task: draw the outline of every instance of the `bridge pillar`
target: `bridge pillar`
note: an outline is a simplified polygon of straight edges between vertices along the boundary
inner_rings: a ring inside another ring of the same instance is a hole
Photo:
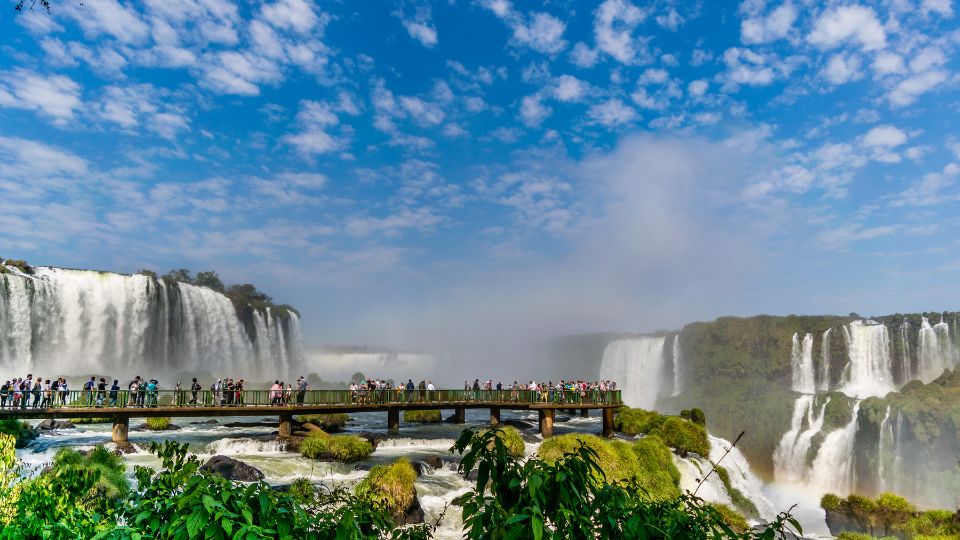
[[[112,431],[112,441],[119,444],[128,442],[129,418],[125,417],[115,417],[114,419]]]
[[[501,422],[500,420],[501,412],[499,407],[495,407],[490,409],[490,422],[489,422],[491,426],[498,426]]]
[[[589,418],[589,409],[584,408],[580,410],[580,417],[583,418]]]
[[[553,427],[555,415],[555,409],[541,409],[539,412],[539,431],[544,439],[552,437],[553,433]]]
[[[395,433],[399,432],[400,424],[400,409],[392,408],[388,410],[388,432]]]
[[[292,414],[288,413],[282,413],[279,415],[278,434],[279,437],[290,437],[292,434]]]
[[[454,409],[454,418],[456,424],[461,424],[465,423],[465,408],[459,407]]]
[[[614,416],[615,410],[612,408],[603,408],[602,411],[602,422],[603,426],[602,431],[602,435],[605,437],[612,437],[614,432]]]

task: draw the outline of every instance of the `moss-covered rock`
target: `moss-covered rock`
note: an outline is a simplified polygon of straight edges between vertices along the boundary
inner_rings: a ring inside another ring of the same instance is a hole
[[[331,413],[328,414],[298,415],[297,420],[302,423],[309,423],[318,427],[327,432],[333,432],[338,431],[344,428],[349,420],[349,416],[344,413]]]
[[[759,511],[754,502],[744,495],[742,492],[732,485],[727,469],[718,465],[715,468],[715,472],[721,480],[727,493],[730,497],[733,504],[738,511],[744,514],[747,518],[756,519],[760,518]]]
[[[740,533],[744,533],[750,528],[748,523],[744,516],[728,506],[720,503],[711,503],[709,506],[716,510],[719,514],[722,520],[735,532]]]
[[[621,407],[615,417],[615,429],[629,435],[645,434],[658,436],[666,445],[674,449],[677,454],[685,457],[688,453],[693,452],[703,456],[709,456],[710,444],[707,432],[703,425],[684,418],[667,416],[654,411]],[[692,418],[692,412],[687,410],[687,417]],[[698,418],[703,416],[703,412],[699,411]]]
[[[91,495],[115,499],[126,495],[130,487],[129,481],[126,477],[124,462],[120,456],[107,450],[101,445],[88,452],[83,452],[68,448],[64,448],[58,451],[49,470],[44,474],[54,474],[58,472],[73,469],[94,471],[99,475],[96,483],[91,489]]]
[[[594,435],[584,434],[565,434],[546,439],[539,448],[538,453],[541,459],[549,463],[555,462],[565,454],[573,452],[580,447],[581,443],[591,448],[597,453],[600,466],[608,482],[624,480],[637,476],[639,470],[637,455],[630,444],[622,441],[604,439]]]
[[[26,261],[22,260],[11,259],[3,260],[3,265],[11,267],[16,268],[22,273],[30,275],[34,274],[34,270]]]
[[[172,425],[170,417],[147,417],[144,424],[145,429],[153,431],[161,431],[170,430]]]
[[[525,442],[517,429],[511,426],[499,426],[493,430],[498,438],[503,442],[507,449],[508,454],[512,457],[519,458],[525,456]]]
[[[321,431],[312,432],[300,442],[299,448],[300,454],[307,458],[328,461],[335,461],[349,463],[359,461],[369,456],[374,450],[373,445],[365,438],[354,435],[331,435]]]
[[[10,435],[14,437],[16,441],[15,448],[22,448],[24,447],[39,436],[39,431],[35,429],[25,422],[15,419],[2,419],[0,422],[0,433]]]
[[[651,500],[662,501],[677,498],[680,494],[679,483],[681,478],[680,473],[673,461],[671,451],[657,435],[652,435],[641,438],[634,444],[632,449],[637,457],[637,471],[636,475],[637,483],[642,493]]]
[[[403,421],[413,423],[441,423],[443,419],[441,411],[436,409],[432,410],[407,410],[403,411]]]
[[[900,539],[925,538],[960,538],[960,513],[942,510],[919,511],[915,506],[902,497],[891,493],[883,493],[875,499],[852,494],[845,499],[832,494],[823,495],[820,506],[825,510],[827,524],[831,534],[839,536],[843,534],[859,534],[871,537],[895,537]]]
[[[417,493],[414,485],[417,475],[410,462],[405,458],[401,458],[390,465],[380,465],[373,468],[365,479],[358,484],[355,490],[356,496],[367,497],[387,512],[392,515],[398,525],[414,523],[422,523],[424,515],[417,498]]]

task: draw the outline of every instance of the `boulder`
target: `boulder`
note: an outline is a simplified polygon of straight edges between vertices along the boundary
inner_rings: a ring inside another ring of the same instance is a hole
[[[439,456],[429,456],[422,461],[429,466],[434,469],[438,469],[443,467],[443,459]]]
[[[421,524],[425,522],[425,514],[415,490],[414,493],[413,499],[409,507],[405,511],[402,516],[394,516],[398,525]]]
[[[46,419],[41,422],[36,426],[38,430],[46,431],[51,430],[68,429],[75,428],[75,426],[72,422],[68,421],[64,421],[51,419]]]
[[[570,421],[571,420],[571,416],[561,415],[555,415],[554,422],[555,423],[565,423]]]
[[[205,464],[200,467],[200,470],[216,473],[232,481],[251,482],[262,480],[265,476],[259,469],[227,456],[217,455],[210,458]]]
[[[216,424],[219,422],[215,419],[209,419],[207,420],[190,422],[191,425],[201,425],[212,424]]]
[[[138,449],[132,443],[128,442],[122,442],[118,443],[115,443],[116,447],[116,452],[120,454],[133,454],[138,452]]]
[[[502,424],[514,427],[520,430],[535,429],[537,426],[533,423],[521,420],[512,419],[502,420]]]
[[[370,442],[374,450],[376,450],[380,442],[384,441],[387,437],[382,434],[370,432],[361,432],[356,434],[366,439]]]
[[[425,469],[423,462],[412,462],[411,465],[416,473],[417,476],[423,476]]]

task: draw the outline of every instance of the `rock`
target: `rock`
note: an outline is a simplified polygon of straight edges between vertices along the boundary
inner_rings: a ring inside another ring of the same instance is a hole
[[[46,419],[39,423],[36,428],[43,431],[51,430],[68,429],[75,428],[75,426],[72,422],[68,421],[63,421],[51,419]]]
[[[138,452],[138,450],[132,443],[128,442],[122,442],[120,443],[116,443],[116,452],[120,454],[133,454]]]
[[[423,476],[424,472],[424,466],[423,462],[412,462],[411,465],[416,473],[417,476]]]
[[[373,447],[374,451],[377,449],[379,443],[387,439],[383,434],[381,434],[370,432],[361,432],[357,434],[357,435],[366,439],[370,442]]]
[[[420,504],[420,502],[415,490],[411,504],[401,516],[395,516],[395,519],[398,525],[420,524],[424,523],[425,518],[425,514]]]
[[[217,455],[210,458],[200,469],[219,474],[228,479],[233,481],[252,482],[264,479],[264,474],[258,469],[240,461],[227,456]]]
[[[277,421],[264,421],[262,422],[232,422],[223,424],[224,427],[231,428],[263,427],[276,427],[278,423]]]
[[[443,423],[451,424],[455,424],[459,422],[457,422],[457,418],[455,414],[449,416],[443,420]]]
[[[189,422],[192,425],[199,425],[212,424],[216,424],[219,422],[215,419],[207,419],[209,420]]]
[[[532,432],[526,431],[524,432],[520,432],[521,437],[525,443],[539,443],[543,442],[542,437],[536,432]]]
[[[501,421],[502,424],[514,427],[520,430],[535,429],[537,426],[532,423],[522,420],[509,419]]]
[[[556,415],[554,419],[554,423],[565,423],[570,421],[572,417],[568,416],[560,415]]]
[[[180,430],[183,429],[179,426],[174,424],[170,424],[163,430],[149,430],[145,424],[140,424],[136,426],[129,429],[135,431],[169,431]]]
[[[433,469],[438,469],[443,467],[443,459],[439,456],[430,456],[422,461]]]

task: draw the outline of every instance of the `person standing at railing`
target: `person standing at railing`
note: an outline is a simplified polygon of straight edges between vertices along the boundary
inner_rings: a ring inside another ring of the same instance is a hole
[[[430,381],[428,380],[426,385],[427,399],[428,402],[432,401],[435,390],[436,390],[434,384]]]
[[[119,381],[115,379],[110,389],[109,400],[109,407],[116,407],[117,405],[120,387],[119,386]]]
[[[270,393],[271,405],[275,406],[279,406],[280,404],[282,392],[282,387],[277,379],[270,389]]]
[[[198,382],[197,378],[193,377],[191,385],[191,399],[189,403],[191,405],[197,405],[198,401],[198,394],[202,387]]]
[[[106,396],[106,381],[102,376],[97,384],[96,407],[102,407],[104,403]]]
[[[148,406],[153,407],[157,407],[158,403],[158,381],[155,379],[151,379],[146,386],[147,400]]]
[[[139,377],[137,377],[128,384],[128,388],[127,403],[124,405],[128,407],[136,406],[137,396],[136,398],[139,388]]]
[[[68,402],[69,391],[68,384],[65,378],[61,378],[60,390],[61,394],[61,406],[67,406]]]
[[[8,380],[2,385],[0,385],[0,409],[6,408],[6,404],[8,399],[8,395],[10,388],[10,381]]]

